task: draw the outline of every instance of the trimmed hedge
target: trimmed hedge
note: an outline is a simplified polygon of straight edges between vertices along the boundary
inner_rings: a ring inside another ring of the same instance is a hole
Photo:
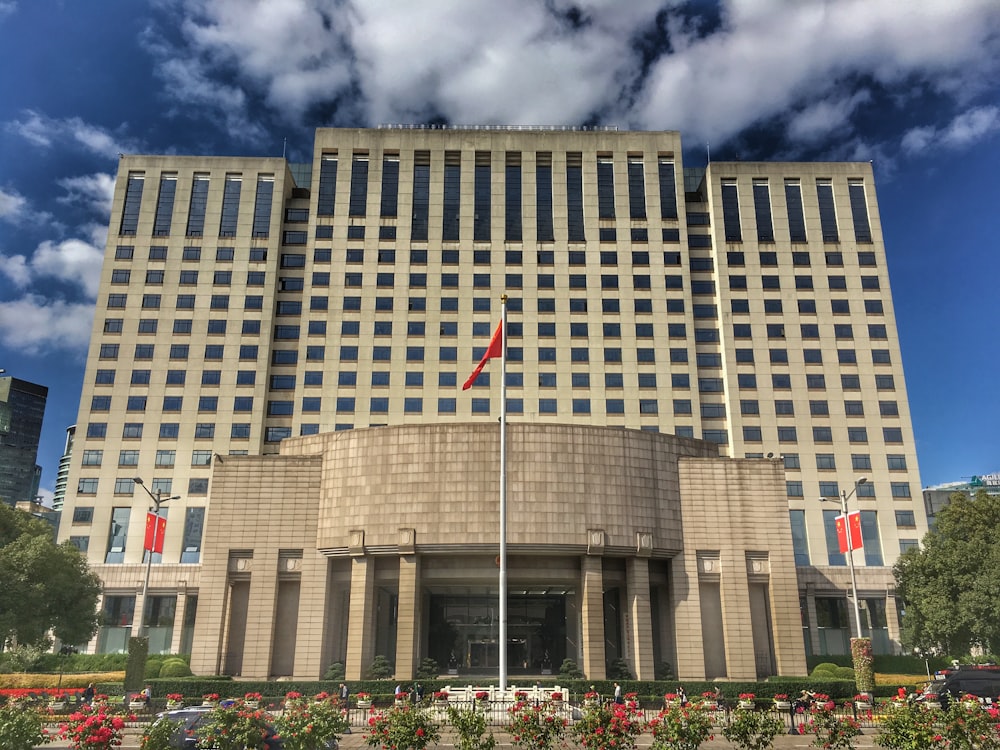
[[[885,655],[875,654],[873,668],[875,672],[886,674],[925,674],[927,666],[923,658],[912,655]],[[843,667],[853,667],[853,662],[850,653],[840,655],[815,655],[807,657],[807,665],[810,672],[821,663],[831,663]],[[951,663],[951,657],[947,656],[928,657],[928,664],[931,672],[949,667]]]
[[[0,674],[0,689],[37,688],[84,688],[91,682],[95,682],[95,688],[99,680],[124,680],[124,670],[109,672],[73,674],[63,674],[61,681],[58,674],[17,673],[7,674]]]

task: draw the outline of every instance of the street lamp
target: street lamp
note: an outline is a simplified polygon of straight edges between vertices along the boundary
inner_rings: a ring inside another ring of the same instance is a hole
[[[859,487],[868,481],[867,477],[860,477],[854,481],[854,487],[849,494],[842,489],[839,500],[841,505],[841,513],[844,518],[844,522],[847,533],[848,549],[846,554],[850,573],[854,615],[857,634],[858,638],[862,637],[861,619],[853,555],[854,551],[850,538],[850,530],[847,518],[848,513],[847,504],[848,500],[856,494]],[[836,502],[835,498],[820,497],[820,502]]]
[[[148,593],[151,569],[152,556],[157,545],[157,536],[159,528],[159,511],[162,504],[170,500],[179,499],[180,496],[163,497],[163,491],[157,487],[155,494],[146,487],[144,481],[138,477],[133,477],[132,482],[142,488],[153,502],[153,511],[156,518],[153,528],[153,535],[146,563],[143,591],[143,603],[140,615],[140,633],[147,632],[146,619],[149,598]]]

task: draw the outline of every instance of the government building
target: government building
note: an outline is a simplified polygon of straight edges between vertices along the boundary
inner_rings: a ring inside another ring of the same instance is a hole
[[[848,653],[854,624],[849,568],[835,531],[843,500],[860,514],[864,551],[854,551],[862,629],[880,654],[899,651],[899,615],[890,565],[927,530],[872,169],[869,163],[710,162],[705,168],[684,168],[679,132],[485,127],[317,129],[310,163],[274,158],[125,155],[121,161],[59,533],[86,553],[103,581],[102,625],[88,651],[123,651],[129,636],[149,635],[152,651],[191,653],[195,673],[315,679],[337,661],[357,680],[379,654],[406,680],[427,657],[458,675],[494,675],[505,651],[510,675],[544,675],[571,658],[594,680],[623,661],[639,680],[673,672],[682,680],[804,674],[808,655]],[[484,355],[506,295],[507,644],[500,644],[498,592],[501,360],[492,358],[469,391],[460,386]],[[159,506],[166,530],[148,545],[147,510]]]

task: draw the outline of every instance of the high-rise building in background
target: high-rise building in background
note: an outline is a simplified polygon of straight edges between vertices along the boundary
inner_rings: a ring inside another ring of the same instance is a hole
[[[53,509],[56,511],[61,511],[64,504],[68,484],[70,464],[72,457],[73,445],[76,427],[74,425],[67,428],[66,433],[66,440],[63,454],[60,459],[56,481],[53,496]]]
[[[524,622],[557,619],[557,634],[521,633],[516,657],[535,674],[546,656],[575,658],[599,676],[615,656],[650,677],[653,663],[673,661],[682,677],[765,674],[800,665],[802,653],[847,653],[852,627],[849,576],[835,533],[842,493],[860,513],[864,552],[856,554],[863,625],[879,653],[898,649],[898,620],[890,565],[927,530],[871,164],[710,162],[706,168],[683,168],[679,133],[487,128],[319,129],[308,165],[272,158],[124,156],[120,166],[60,534],[84,549],[105,583],[104,626],[92,649],[117,650],[138,630],[141,611],[155,650],[191,650],[195,633],[225,641],[193,645],[200,668],[259,675],[312,675],[339,659],[356,675],[374,653],[395,654],[399,675],[423,655],[469,670],[496,662],[490,587],[484,582],[475,597],[464,573],[490,579],[494,554],[481,539],[475,561],[459,556],[463,538],[480,539],[480,528],[453,529],[443,520],[464,514],[462,501],[437,499],[416,478],[448,474],[427,448],[448,433],[454,451],[474,443],[475,426],[497,425],[500,369],[491,363],[468,392],[459,387],[482,355],[508,295],[507,416],[548,462],[577,454],[601,466],[624,430],[665,462],[661,477],[648,461],[604,466],[622,490],[607,506],[618,519],[631,513],[629,481],[653,488],[642,520],[627,528],[586,501],[598,480],[546,495],[561,473],[548,463],[522,475],[513,492],[535,492],[539,517],[523,537],[522,554],[551,557],[553,586],[527,575],[517,590]],[[150,591],[140,591],[148,494],[134,487],[135,476],[167,501],[164,553],[154,553]],[[738,622],[752,616],[757,664],[736,665]],[[378,533],[366,529],[354,501],[382,487],[366,507],[385,508]],[[718,514],[746,520],[753,510],[769,509],[760,529],[723,530]],[[767,575],[792,582],[780,608],[765,592]],[[414,484],[385,485],[399,461],[414,463]],[[580,542],[561,538],[559,523],[583,523]],[[489,453],[467,457],[469,472],[496,466]],[[679,655],[703,637],[710,646],[691,663]],[[680,526],[684,533],[671,542],[663,524]],[[735,574],[743,586],[718,599]],[[444,632],[449,654],[434,651]]]
[[[36,461],[48,388],[6,375],[0,375],[0,500],[12,506],[19,502],[35,502],[38,492],[41,470]]]

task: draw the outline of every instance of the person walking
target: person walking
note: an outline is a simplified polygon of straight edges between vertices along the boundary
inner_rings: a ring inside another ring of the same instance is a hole
[[[622,695],[622,691],[621,687],[619,683],[615,682],[614,685],[614,703],[619,705],[624,703]]]

